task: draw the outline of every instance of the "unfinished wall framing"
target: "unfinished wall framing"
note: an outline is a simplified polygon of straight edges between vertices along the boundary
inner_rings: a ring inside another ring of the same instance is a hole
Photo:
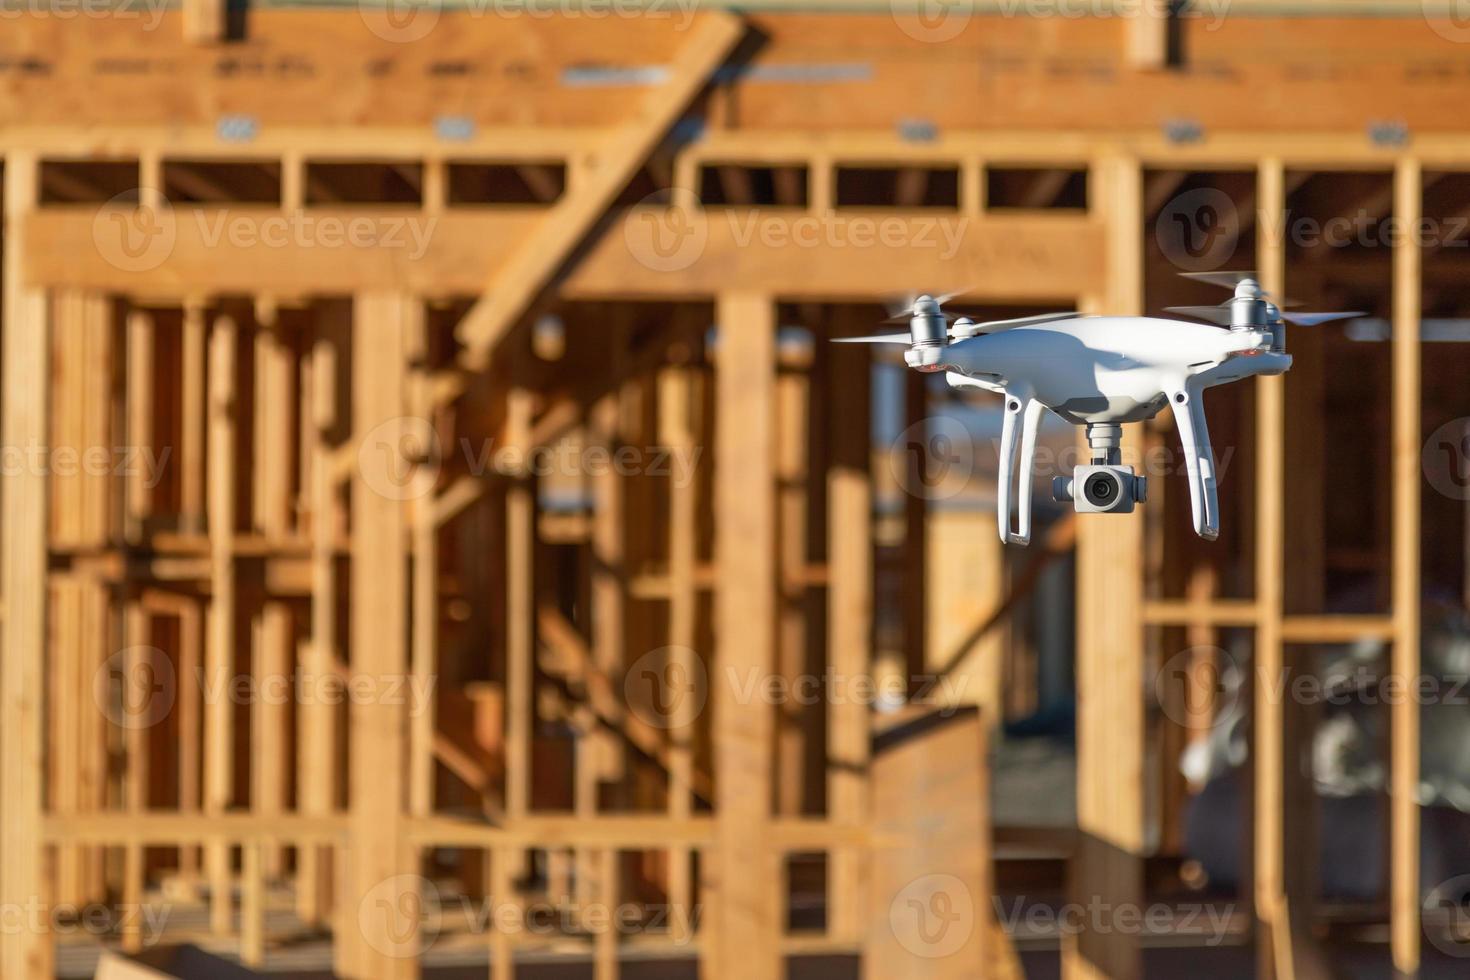
[[[158,118],[162,67],[133,81],[128,108],[77,99],[126,29],[99,23],[91,63],[58,54],[52,96],[85,117],[71,130],[19,109],[4,127],[3,439],[7,451],[50,450],[7,472],[0,496],[3,671],[0,682],[0,823],[8,839],[40,842],[0,857],[0,905],[138,904],[157,896],[200,913],[169,936],[204,938],[257,965],[306,937],[329,942],[331,965],[343,977],[417,977],[423,949],[481,952],[497,980],[513,978],[518,956],[577,940],[600,980],[614,980],[631,952],[682,947],[716,980],[776,980],[786,957],[839,952],[891,964],[894,936],[874,937],[875,861],[902,842],[873,785],[874,718],[862,704],[780,711],[722,681],[732,672],[875,671],[876,464],[867,441],[868,357],[824,342],[866,330],[872,305],[917,287],[966,286],[973,301],[1133,313],[1152,306],[1151,222],[1190,174],[1231,173],[1258,269],[1277,292],[1298,282],[1278,220],[1302,174],[1377,172],[1389,183],[1388,213],[1417,219],[1426,176],[1463,168],[1470,137],[1441,129],[1403,145],[1366,138],[1358,116],[1386,102],[1398,65],[1374,62],[1358,104],[1305,74],[1299,102],[1242,117],[1235,98],[1201,102],[1206,139],[1172,140],[1141,107],[1165,83],[1131,71],[1109,83],[1130,93],[1110,129],[1083,126],[1091,100],[1061,78],[1042,118],[937,105],[933,139],[911,139],[899,126],[906,94],[945,84],[967,61],[915,59],[912,36],[874,54],[896,96],[765,69],[873,30],[867,18],[764,15],[756,54],[739,18],[704,12],[689,31],[604,24],[666,70],[632,99],[591,84],[581,99],[497,75],[498,96],[525,94],[526,116],[447,133],[432,104],[389,99],[371,126],[324,87],[318,112],[272,116],[273,75],[241,101],[256,126],[242,142],[189,98],[175,121]],[[1327,615],[1292,596],[1287,446],[1301,439],[1295,378],[1259,380],[1252,397],[1250,474],[1227,491],[1248,501],[1249,584],[1225,595],[1159,499],[1131,518],[1071,523],[1078,567],[1079,837],[1072,880],[1083,895],[1137,902],[1152,834],[1146,794],[1145,635],[1179,627],[1203,645],[1220,629],[1251,630],[1258,664],[1269,674],[1307,645],[1370,636],[1392,643],[1396,674],[1418,674],[1421,408],[1419,327],[1424,257],[1413,240],[1391,247],[1391,603],[1381,614]],[[1256,695],[1254,909],[1263,971],[1285,978],[1310,951],[1313,910],[1294,757],[1303,723],[1261,689]],[[1401,971],[1419,963],[1417,714],[1393,710],[1391,949]],[[667,929],[561,930],[552,938],[419,913],[446,885],[476,901],[664,906]],[[375,59],[422,72],[426,54],[364,33],[356,13],[298,12],[340,47],[323,56],[285,11],[263,11],[250,30],[267,54],[323,59],[308,89]],[[914,957],[914,977],[1006,976],[1005,941],[989,928],[989,874],[976,871],[975,942],[960,957]],[[1067,977],[1130,979],[1143,971],[1136,936],[1084,933],[1063,952]],[[902,661],[924,666],[924,500],[910,498],[901,521],[915,601],[902,614]],[[54,967],[58,936],[39,928],[0,935],[0,977],[43,976]],[[573,71],[603,39],[575,26],[546,49],[546,72]],[[1432,121],[1458,117],[1459,97],[1428,81],[1412,108]],[[1248,18],[1200,41],[1226,59],[1261,37]],[[230,49],[177,44],[175,69],[199,78]],[[1130,24],[1119,64],[1152,63],[1158,41]],[[1006,585],[999,560],[976,588],[1003,620]],[[1093,49],[1100,26],[1078,24],[1046,56]],[[218,36],[205,4],[180,14],[194,37]],[[550,28],[518,22],[502,44],[524,50]],[[106,942],[141,950],[144,924],[128,921]],[[1251,63],[1238,85],[1263,91],[1277,70]],[[1348,51],[1371,27],[1345,20],[1332,27]],[[979,705],[987,724],[1005,711],[996,684]],[[1021,17],[996,26],[1019,44],[1035,34]],[[44,47],[44,30],[23,24],[16,50]],[[1429,42],[1404,32],[1405,57],[1433,57]],[[659,193],[630,205],[625,188],[646,177]],[[989,869],[989,841],[978,838],[966,866]],[[25,79],[0,104],[23,106],[35,83]],[[1209,83],[1188,74],[1172,83],[1186,96]],[[214,76],[214,93],[239,96],[234,77]],[[635,454],[627,470],[581,464]],[[907,421],[929,414],[919,387]]]

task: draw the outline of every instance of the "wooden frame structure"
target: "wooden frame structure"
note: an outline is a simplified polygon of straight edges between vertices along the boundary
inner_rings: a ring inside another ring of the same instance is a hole
[[[785,584],[823,590],[826,665],[861,674],[873,663],[873,484],[865,447],[831,427],[823,470],[806,475],[826,528],[817,561],[777,548],[792,525],[775,492],[787,477],[774,450],[793,420],[782,392],[779,303],[870,303],[925,282],[963,282],[992,303],[1079,303],[1096,312],[1144,308],[1145,170],[1252,171],[1261,216],[1284,211],[1287,170],[1388,172],[1399,219],[1420,216],[1423,171],[1464,168],[1470,134],[1432,128],[1460,108],[1451,86],[1430,84],[1408,110],[1412,142],[1373,141],[1361,129],[1363,112],[1402,109],[1380,90],[1396,66],[1377,62],[1345,91],[1303,80],[1301,105],[1243,115],[1230,99],[1209,103],[1199,141],[1179,141],[1138,107],[1153,92],[1189,100],[1211,81],[1127,73],[1113,86],[1130,94],[1107,129],[1079,125],[1093,101],[1064,80],[1037,129],[986,96],[978,106],[933,105],[932,134],[916,139],[895,124],[916,91],[972,76],[974,57],[913,66],[911,37],[875,58],[837,125],[828,51],[869,28],[861,17],[756,17],[767,47],[750,55],[748,24],[710,11],[687,33],[615,24],[662,73],[639,101],[593,84],[584,100],[529,95],[526,125],[491,107],[468,135],[393,103],[372,126],[349,126],[354,107],[324,96],[320,122],[269,116],[277,79],[268,66],[246,112],[213,122],[191,99],[167,125],[147,97],[176,81],[143,71],[131,89],[135,112],[76,102],[94,70],[60,57],[57,103],[102,116],[63,128],[19,110],[0,130],[4,162],[4,446],[177,446],[168,492],[109,472],[60,477],[39,466],[8,476],[0,500],[3,669],[0,686],[0,823],[9,839],[39,842],[0,859],[0,904],[84,899],[116,881],[126,902],[140,901],[156,850],[178,848],[177,878],[208,896],[212,931],[236,936],[247,964],[265,956],[267,883],[290,873],[299,918],[335,933],[334,964],[344,977],[414,977],[417,934],[357,910],[414,891],[425,854],[448,847],[483,852],[489,894],[512,895],[533,851],[548,875],[616,905],[627,852],[666,852],[669,903],[686,909],[710,894],[698,950],[706,977],[778,978],[783,954],[861,948],[867,819],[868,712],[833,708],[825,717],[822,809],[784,801],[772,763],[790,724],[713,683],[713,720],[701,749],[687,714],[657,732],[620,695],[632,637],[686,651],[710,639],[715,664],[769,671],[787,654]],[[1137,902],[1147,848],[1142,637],[1154,627],[1251,628],[1263,676],[1278,674],[1293,646],[1371,635],[1393,642],[1395,673],[1418,675],[1420,253],[1403,241],[1393,245],[1393,607],[1383,616],[1291,614],[1285,606],[1285,382],[1257,384],[1253,595],[1166,599],[1145,571],[1145,515],[1078,528],[1079,848],[1073,876],[1079,896]],[[172,667],[213,681],[284,674],[436,680],[465,619],[498,632],[494,690],[477,687],[476,719],[494,719],[498,758],[475,760],[439,737],[436,717],[376,692],[343,711],[302,701],[288,712],[262,701],[179,700],[176,797],[164,804],[148,767],[161,751],[142,727],[104,724],[65,705],[88,699],[114,648],[135,659],[166,645]],[[526,453],[587,422],[606,445],[716,446],[697,484],[654,491],[626,478],[602,481],[580,526],[545,511],[533,471],[455,472],[442,442],[466,431]],[[1256,692],[1254,901],[1265,972],[1292,977],[1310,885],[1291,864],[1292,723],[1263,687]],[[698,310],[638,349],[624,323],[606,391],[579,391],[532,367],[527,322],[558,303],[711,304],[720,339],[706,364]],[[894,229],[862,247],[809,247],[800,236],[843,210],[836,177],[841,166],[955,169],[955,241],[947,252],[912,245],[936,234],[934,213],[905,204],[856,217]],[[1393,711],[1392,942],[1395,965],[1411,973],[1419,961],[1417,714]],[[423,69],[430,54],[363,35],[353,13],[263,11],[250,30],[286,66],[307,22],[343,46],[333,66],[389,59],[400,72]],[[449,201],[450,168],[485,159],[513,166],[564,164],[568,189],[555,203],[466,209]],[[279,203],[163,203],[166,163],[246,161],[279,172]],[[753,206],[754,238],[740,208],[692,207],[704,168],[798,167],[806,203]],[[362,161],[417,173],[418,205],[310,203],[313,162]],[[532,772],[552,674],[584,702],[550,701],[576,735],[572,812],[537,812]],[[1088,173],[1086,209],[990,207],[987,174],[1004,166]],[[46,203],[47,164],[102,159],[136,165],[135,198],[103,205]],[[818,938],[785,929],[784,859],[829,851],[827,930]],[[543,604],[552,538],[587,545],[590,630]],[[1068,977],[1132,978],[1143,970],[1136,938],[1085,933],[1065,951]],[[663,812],[609,812],[598,795],[642,753],[663,768]],[[371,240],[266,242],[264,223],[304,213],[369,221]],[[469,782],[503,780],[490,820],[439,812],[440,769]],[[52,937],[39,930],[0,937],[0,975],[43,976],[51,969]],[[632,243],[636,229],[693,221],[702,248],[676,269]],[[1278,222],[1256,221],[1257,259],[1270,289],[1291,282]],[[1329,62],[1378,30],[1400,31],[1408,50],[1434,58],[1434,36],[1335,20]],[[1130,25],[1116,56],[1130,71],[1163,63],[1158,24]],[[385,231],[411,214],[436,222],[422,254],[409,259]],[[187,37],[210,42],[225,30],[217,4],[188,3],[181,17]],[[1199,43],[1222,57],[1260,42],[1264,28],[1249,19]],[[166,235],[164,258],[107,244],[113,226]],[[630,203],[619,195],[650,164],[667,171],[663,195]],[[1115,29],[1081,23],[1045,59],[1082,53]],[[547,65],[568,72],[597,45],[577,30]],[[181,43],[172,53],[187,74],[229,55]],[[592,943],[599,980],[618,975],[617,937]],[[97,65],[130,37],[110,21],[96,28]],[[512,941],[494,932],[494,975],[514,976]],[[1277,75],[1256,66],[1241,84],[1246,96],[1269,90]],[[865,384],[843,388],[841,414],[867,410]],[[492,612],[461,608],[476,586],[496,588]],[[506,46],[526,50],[545,28],[519,24]],[[45,50],[44,30],[24,25],[15,49]],[[489,571],[461,553],[490,541],[498,552]],[[997,27],[1014,44],[1037,37],[1023,19]],[[667,503],[668,535],[653,536],[650,500]],[[631,607],[652,597],[667,607],[662,627]],[[821,369],[852,372],[863,365],[834,353]],[[452,543],[444,528],[459,520],[481,530]],[[895,95],[864,100],[875,74]],[[0,105],[32,97],[25,78]],[[960,55],[989,52],[972,34]]]

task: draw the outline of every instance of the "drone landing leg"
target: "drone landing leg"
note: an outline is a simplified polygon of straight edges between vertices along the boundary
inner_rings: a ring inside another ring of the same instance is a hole
[[[1170,403],[1182,442],[1191,494],[1191,506],[1194,525],[1197,534],[1207,540],[1216,540],[1219,534],[1219,518],[1217,488],[1213,457],[1202,400],[1198,392],[1187,386],[1169,393]]]
[[[1029,545],[1031,530],[1032,492],[1032,475],[1037,430],[1043,406],[1038,400],[1006,393],[999,464],[997,512],[999,534],[1003,543]],[[1019,525],[1014,532],[1011,527],[1010,506],[1012,491],[1017,479],[1015,456],[1018,416],[1022,419],[1021,425],[1018,508],[1019,512]]]

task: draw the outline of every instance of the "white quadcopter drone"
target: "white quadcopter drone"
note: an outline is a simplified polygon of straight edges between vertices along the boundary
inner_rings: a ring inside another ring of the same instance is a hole
[[[1218,306],[1171,307],[1167,310],[1209,321],[1210,325],[1153,317],[1081,316],[1071,311],[980,323],[962,317],[953,319],[940,308],[951,296],[920,295],[895,320],[908,319],[909,333],[838,339],[842,342],[906,344],[906,364],[923,373],[943,372],[952,388],[974,387],[1005,396],[996,515],[1002,542],[1028,545],[1031,531],[1032,470],[1038,425],[1044,407],[1074,425],[1085,425],[1093,461],[1075,467],[1071,478],[1055,477],[1052,496],[1060,502],[1072,502],[1079,513],[1126,513],[1147,499],[1147,479],[1121,463],[1121,424],[1153,418],[1167,403],[1172,410],[1184,449],[1195,532],[1209,541],[1219,537],[1219,518],[1215,469],[1201,396],[1204,389],[1256,375],[1280,375],[1289,369],[1293,360],[1285,351],[1285,322],[1310,326],[1363,313],[1284,313],[1262,289],[1254,273],[1221,272],[1185,275],[1234,289],[1233,297]],[[1011,513],[1019,418],[1020,451],[1019,526],[1012,528]]]

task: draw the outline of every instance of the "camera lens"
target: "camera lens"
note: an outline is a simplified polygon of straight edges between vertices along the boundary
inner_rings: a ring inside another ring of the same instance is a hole
[[[1118,479],[1113,473],[1101,472],[1089,476],[1084,483],[1083,491],[1088,502],[1094,506],[1103,507],[1111,505],[1118,497],[1121,489]]]

